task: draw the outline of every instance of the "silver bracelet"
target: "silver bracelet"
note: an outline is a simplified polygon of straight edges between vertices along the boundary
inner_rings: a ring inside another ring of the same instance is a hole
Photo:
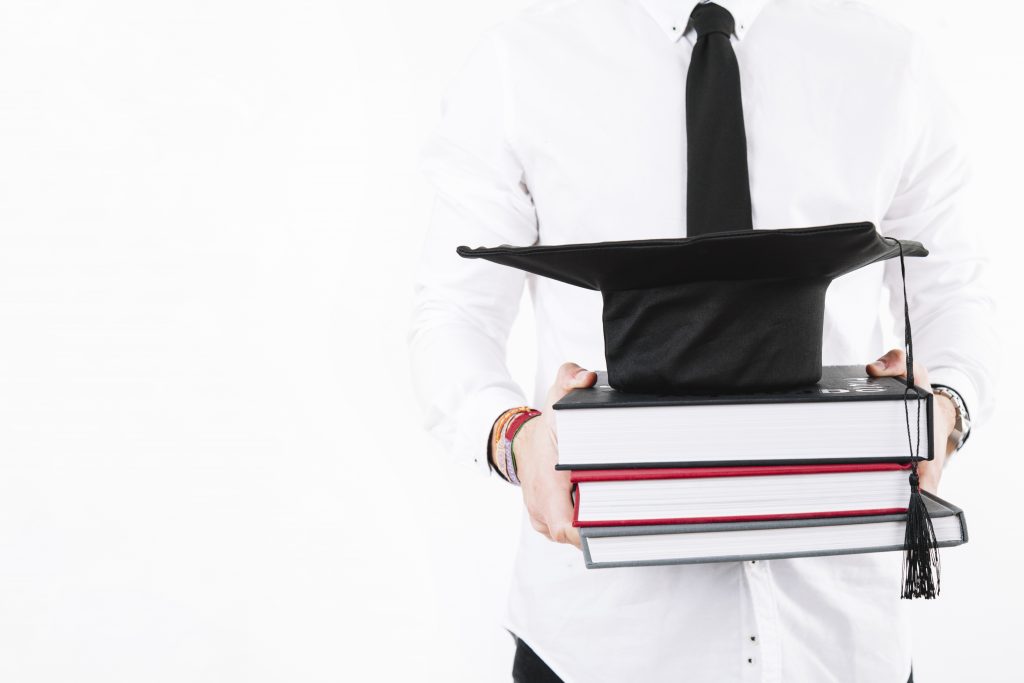
[[[959,451],[966,442],[971,430],[971,422],[969,413],[966,405],[959,393],[954,389],[946,385],[938,384],[932,384],[933,393],[945,396],[951,400],[955,407],[956,415],[956,419],[954,427],[949,437],[950,441],[954,443],[954,452]]]

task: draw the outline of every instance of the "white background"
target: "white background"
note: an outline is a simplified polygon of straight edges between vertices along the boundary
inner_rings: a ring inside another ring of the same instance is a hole
[[[173,681],[508,680],[512,640],[498,626],[519,518],[518,492],[452,463],[421,431],[409,384],[405,342],[413,266],[432,200],[415,157],[436,122],[441,92],[484,28],[529,4],[523,0],[178,2],[4,2],[0,6],[0,681]],[[942,493],[968,510],[972,542],[945,554],[942,599],[911,605],[918,625],[914,666],[920,681],[1020,681],[1021,541],[1017,487],[1023,471],[1014,389],[1024,378],[1014,361],[1021,325],[1018,271],[1021,138],[1019,81],[1024,49],[1014,37],[1024,12],[1015,4],[908,0],[887,4],[929,36],[966,119],[975,174],[970,213],[991,254],[1005,348],[999,410],[947,471]],[[532,375],[529,320],[523,319],[511,347],[511,362],[527,390]]]

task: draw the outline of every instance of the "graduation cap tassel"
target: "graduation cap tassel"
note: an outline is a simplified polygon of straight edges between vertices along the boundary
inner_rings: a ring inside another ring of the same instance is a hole
[[[918,399],[914,376],[913,347],[907,295],[905,266],[902,241],[889,237],[899,246],[899,253],[904,303],[906,362],[907,368],[907,386],[904,392],[904,405],[912,467],[909,479],[911,491],[908,509],[904,543],[903,586],[901,598],[910,599],[921,597],[928,599],[937,597],[940,585],[938,549],[933,525],[921,493],[918,466],[920,438],[921,401],[915,400],[916,408],[917,440],[912,436],[907,398],[911,393]]]
[[[912,489],[907,516],[903,570],[903,587],[901,598],[908,599],[922,597],[929,600],[938,596],[940,587],[939,558],[933,525],[920,491],[916,463],[910,475],[910,481]]]

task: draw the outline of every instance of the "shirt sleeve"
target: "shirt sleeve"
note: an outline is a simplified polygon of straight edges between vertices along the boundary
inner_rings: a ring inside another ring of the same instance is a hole
[[[421,153],[421,168],[436,189],[434,205],[415,276],[412,318],[408,337],[414,388],[423,413],[424,425],[454,457],[489,474],[486,452],[487,441],[493,421],[505,409],[526,404],[524,393],[511,376],[506,361],[507,340],[519,306],[526,276],[522,271],[456,255],[456,246],[530,245],[537,241],[538,227],[534,206],[525,182],[524,171],[510,144],[506,68],[494,36],[486,34],[445,93],[439,127]]]
[[[919,42],[913,48],[910,63],[906,117],[902,124],[908,132],[909,145],[898,188],[880,226],[882,235],[921,241],[930,253],[926,258],[906,258],[906,285],[912,328],[915,360],[928,369],[930,382],[948,385],[962,395],[974,425],[985,420],[994,408],[993,392],[999,354],[994,319],[994,303],[986,278],[988,259],[964,209],[965,191],[972,177],[972,169],[962,144],[964,126],[959,111],[937,76],[928,52]],[[898,258],[886,262],[885,277],[899,338],[903,339],[903,286]]]

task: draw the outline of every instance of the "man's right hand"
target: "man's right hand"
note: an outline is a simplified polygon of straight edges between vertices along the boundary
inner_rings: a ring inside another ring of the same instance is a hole
[[[574,389],[592,386],[596,380],[596,373],[584,369],[574,363],[565,363],[559,369],[554,383],[547,394],[546,403],[541,415],[526,422],[515,435],[513,443],[517,475],[521,483],[522,494],[533,528],[555,542],[572,544],[580,548],[578,529],[572,526],[573,506],[569,472],[556,470],[557,458],[557,442],[552,405]]]

